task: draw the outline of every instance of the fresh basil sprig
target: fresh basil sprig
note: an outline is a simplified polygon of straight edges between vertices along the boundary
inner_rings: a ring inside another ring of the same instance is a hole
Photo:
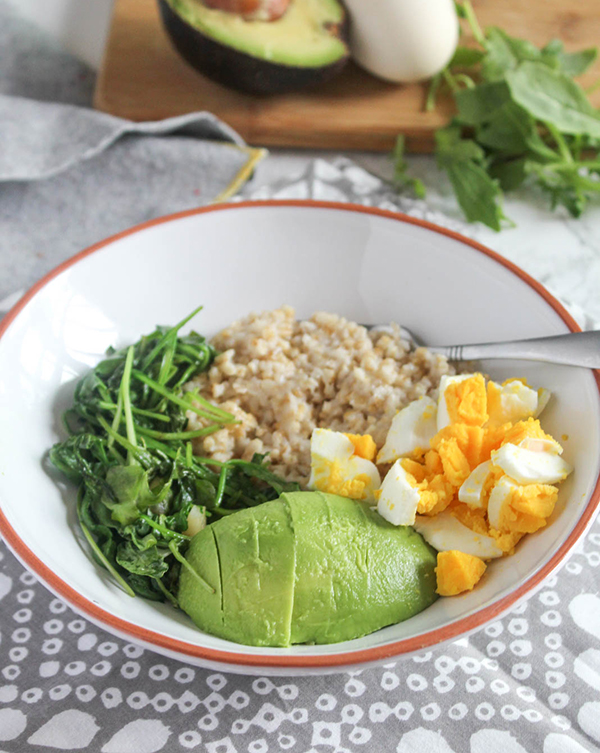
[[[217,354],[214,348],[195,332],[180,337],[179,331],[200,309],[196,310],[173,328],[160,327],[131,346],[119,351],[109,350],[108,357],[76,384],[73,406],[64,416],[70,436],[50,449],[50,462],[78,486],[77,511],[80,527],[96,559],[130,595],[175,603],[180,567],[188,567],[184,555],[191,537],[187,534],[190,514],[195,508],[211,522],[238,509],[253,506],[299,488],[297,484],[288,483],[270,471],[263,455],[255,455],[252,461],[232,460],[223,463],[193,455],[192,440],[212,433],[235,422],[234,416],[204,400],[196,391],[183,391],[183,386],[197,374],[207,370]],[[189,432],[187,414],[191,411],[203,418],[203,427]],[[201,588],[212,589],[194,572]]]
[[[560,40],[553,40],[540,49],[528,41],[512,37],[496,26],[482,32],[469,0],[456,3],[459,17],[467,21],[478,48],[459,46],[448,67],[431,80],[426,109],[432,109],[441,88],[449,89],[455,101],[456,117],[435,135],[437,163],[448,175],[460,206],[469,222],[479,221],[498,232],[507,220],[502,209],[503,192],[513,190],[526,183],[536,186],[549,196],[552,208],[563,206],[575,217],[579,217],[591,199],[600,197],[600,113],[591,104],[586,93],[573,78],[585,72],[598,56],[596,47],[568,54]],[[395,175],[398,186],[412,188],[419,197],[425,189],[408,176],[402,138],[395,151]]]

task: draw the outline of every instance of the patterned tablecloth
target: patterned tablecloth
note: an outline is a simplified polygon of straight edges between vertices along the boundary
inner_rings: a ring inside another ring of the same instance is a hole
[[[515,608],[503,619],[451,645],[378,668],[338,675],[292,678],[244,677],[189,667],[113,637],[85,621],[45,589],[0,543],[0,753],[22,753],[44,749],[133,753],[196,750],[211,753],[331,753],[364,752],[433,753],[575,753],[597,750],[600,744],[600,525],[596,524],[561,571],[549,579],[535,596]],[[304,176],[261,189],[257,195],[325,197],[358,201],[393,208],[399,201],[386,185],[347,159],[329,163],[315,161]],[[472,233],[440,215],[431,216],[423,203],[401,201],[403,210]],[[587,329],[594,324],[575,306],[571,311]]]
[[[451,645],[385,666],[347,674],[294,678],[244,677],[190,667],[115,638],[87,622],[51,594],[0,544],[0,753],[30,753],[43,750],[136,753],[199,751],[210,753],[361,753],[524,753],[579,753],[600,748],[600,525],[595,525],[560,572],[547,580],[540,591],[501,620]],[[90,72],[51,49],[17,20],[6,16],[5,0],[0,0],[0,93],[80,104],[88,102],[92,83]],[[298,197],[349,200],[403,210],[476,235],[479,231],[431,212],[424,203],[399,200],[384,183],[343,158],[332,163],[316,160],[304,176],[263,187],[255,196]],[[45,228],[54,240],[52,247],[6,244],[0,262],[5,273],[0,280],[2,295],[29,283],[58,261],[47,257],[48,250],[68,256],[70,245],[94,242],[94,215],[81,225]],[[28,204],[27,194],[47,208],[86,176],[78,173],[57,178],[56,191],[12,181],[0,185],[0,241],[17,228],[14,211]],[[206,199],[191,184],[173,182],[170,203],[144,207],[150,217]],[[166,155],[158,141],[146,141],[148,161],[162,168],[181,153]],[[190,138],[188,148],[223,168],[215,146],[202,147]],[[113,159],[111,168],[104,166],[113,188],[122,161]],[[539,276],[550,284],[548,260],[540,259]],[[573,312],[588,329],[594,322],[576,307]],[[126,215],[117,220],[131,224],[146,218]],[[142,142],[129,138],[117,147],[122,150]],[[180,142],[169,141],[169,147],[179,149]],[[231,162],[232,177],[240,166]],[[5,148],[3,164],[11,164]]]

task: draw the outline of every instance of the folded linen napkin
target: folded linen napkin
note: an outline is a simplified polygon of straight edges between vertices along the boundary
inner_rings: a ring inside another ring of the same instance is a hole
[[[149,123],[135,123],[66,102],[85,102],[91,93],[90,72],[82,63],[40,41],[37,32],[27,26],[4,1],[0,0],[0,299],[18,289],[30,286],[42,275],[78,251],[121,230],[154,217],[191,208],[230,196],[252,173],[254,165],[264,156],[264,150],[247,148],[238,134],[210,113],[202,112]],[[30,96],[44,97],[44,81],[47,89],[62,101],[58,102],[41,101]]]

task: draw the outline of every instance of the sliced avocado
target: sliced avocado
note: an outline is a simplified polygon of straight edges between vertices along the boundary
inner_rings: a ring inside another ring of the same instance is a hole
[[[158,0],[164,25],[177,49],[187,61],[201,72],[218,82],[249,93],[278,93],[295,90],[327,80],[340,71],[349,58],[346,15],[340,0],[292,0],[285,14],[275,21],[246,21],[241,15],[207,7],[201,0]]]
[[[254,508],[249,508],[212,524],[220,562],[223,600],[223,636],[231,640],[252,645],[290,646],[290,630],[294,587],[295,553],[294,535],[287,508],[276,500]]]
[[[213,530],[214,526],[208,526],[201,531],[193,538],[187,553],[186,558],[191,568],[182,567],[178,588],[178,600],[181,608],[191,616],[198,627],[206,632],[216,635],[221,635],[223,630],[223,611],[220,563]],[[214,590],[213,594],[200,584],[195,576],[194,571]]]
[[[406,619],[423,610],[436,600],[436,554],[411,527],[394,527],[363,503],[329,494],[299,492],[282,495],[290,507],[296,538],[296,590],[292,623],[292,642],[332,643],[357,638]]]
[[[284,494],[277,500],[227,516],[202,530],[193,538],[186,556],[190,564],[216,591],[210,595],[186,568],[182,569],[179,590],[180,605],[200,628],[226,639],[245,644],[284,647],[294,643],[332,643],[353,639],[406,619],[427,607],[436,599],[436,554],[412,528],[392,526],[363,503],[319,492],[295,492]]]

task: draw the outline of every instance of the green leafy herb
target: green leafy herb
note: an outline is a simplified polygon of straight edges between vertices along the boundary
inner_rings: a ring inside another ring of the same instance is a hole
[[[597,58],[596,48],[566,53],[561,40],[552,40],[540,49],[527,40],[513,37],[500,28],[480,29],[470,1],[456,2],[458,16],[467,23],[478,48],[459,46],[447,68],[432,79],[425,107],[432,110],[437,96],[443,86],[450,90],[456,105],[456,115],[450,124],[436,133],[437,164],[447,173],[461,208],[469,221],[479,221],[498,231],[506,220],[501,209],[503,192],[513,190],[524,184],[534,185],[549,197],[552,208],[563,206],[575,217],[580,216],[589,201],[600,196],[600,114],[591,104],[586,93],[573,78],[585,72]],[[410,177],[401,147],[395,151],[396,185],[417,191]],[[419,181],[418,196],[425,192]]]
[[[73,406],[64,416],[70,436],[50,450],[50,461],[68,478],[79,485],[77,512],[81,528],[98,563],[105,567],[128,594],[176,604],[176,589],[180,568],[188,566],[184,556],[191,537],[186,534],[189,513],[197,505],[213,520],[247,506],[254,506],[299,487],[274,475],[266,465],[265,456],[255,455],[252,461],[233,460],[223,463],[194,456],[191,439],[207,435],[235,422],[234,416],[205,400],[199,393],[182,389],[193,376],[207,370],[217,354],[213,347],[195,332],[180,337],[179,330],[198,312],[199,308],[173,328],[160,327],[125,350],[110,349],[105,360],[76,384]],[[201,417],[203,428],[187,431],[188,411]],[[195,574],[202,586],[211,592],[212,586]]]
[[[407,174],[408,166],[404,158],[405,141],[403,136],[398,136],[394,153],[394,179],[397,186],[410,189],[419,199],[425,197],[425,188],[422,182],[418,178],[411,177]]]

